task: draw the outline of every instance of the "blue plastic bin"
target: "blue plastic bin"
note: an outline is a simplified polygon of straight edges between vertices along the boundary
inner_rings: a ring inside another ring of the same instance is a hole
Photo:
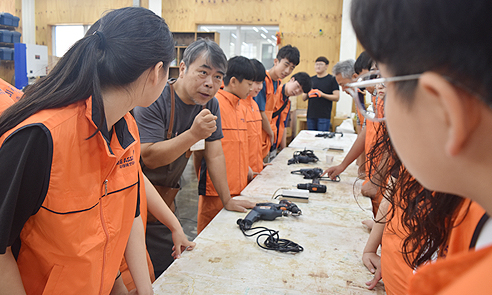
[[[19,25],[20,18],[16,16],[12,16],[12,26],[14,27],[18,27]]]
[[[11,34],[12,34],[11,43],[20,43],[21,34],[20,32],[12,31]]]
[[[0,42],[7,43],[12,43],[12,32],[7,30],[0,30]]]
[[[13,17],[14,17],[12,14],[4,12],[3,12],[1,13],[0,14],[0,24],[8,26],[13,26],[13,21],[14,21]],[[17,26],[18,24],[18,19],[17,21]]]
[[[14,50],[12,48],[4,47],[0,47],[0,60],[13,60],[14,58]]]

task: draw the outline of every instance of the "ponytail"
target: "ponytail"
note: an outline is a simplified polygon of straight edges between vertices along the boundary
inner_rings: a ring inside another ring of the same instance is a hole
[[[162,61],[166,69],[174,58],[174,43],[168,27],[164,20],[147,9],[139,7],[128,7],[111,11],[95,23],[89,30],[90,34],[75,43],[69,50],[58,62],[51,72],[30,87],[19,101],[3,112],[0,118],[0,136],[40,110],[64,107],[90,97],[101,112],[100,129],[105,119],[101,90],[106,87],[124,87],[133,82],[146,70]]]

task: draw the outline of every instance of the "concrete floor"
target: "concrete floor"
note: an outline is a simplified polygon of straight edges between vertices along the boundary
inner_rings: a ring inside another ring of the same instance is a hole
[[[181,188],[176,197],[176,203],[178,210],[179,219],[185,233],[191,241],[197,236],[197,221],[198,199],[198,181],[195,174],[192,155],[190,158],[181,178]]]

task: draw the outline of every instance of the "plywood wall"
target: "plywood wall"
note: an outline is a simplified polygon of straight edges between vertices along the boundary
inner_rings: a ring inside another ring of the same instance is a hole
[[[295,72],[303,71],[315,76],[314,67],[315,59],[319,56],[326,56],[330,62],[329,69],[330,73],[332,67],[339,59],[342,8],[343,0],[306,0],[302,1],[286,0],[169,0],[162,3],[162,16],[173,31],[191,31],[196,30],[197,25],[206,24],[271,25],[278,25],[284,37],[282,44],[289,44],[298,47],[301,53],[301,60]],[[297,108],[307,108],[307,102],[298,99]],[[322,29],[322,35],[318,32]]]
[[[343,0],[306,0],[302,1],[286,0],[162,0],[162,15],[170,27],[172,31],[196,31],[197,25],[206,24],[270,25],[277,25],[284,36],[282,44],[291,44],[299,48],[301,55],[301,61],[295,72],[304,71],[314,76],[314,61],[319,56],[325,56],[330,60],[329,72],[339,58],[342,7]],[[90,24],[97,20],[106,10],[133,5],[133,0],[36,0],[36,44],[47,45],[51,55],[51,26],[58,24]],[[148,0],[141,0],[141,6],[148,7]],[[298,108],[306,108],[305,102],[300,102]]]
[[[91,24],[98,20],[107,10],[130,6],[134,3],[132,0],[51,0],[35,0],[36,20],[36,44],[41,45],[48,45],[48,54],[51,55],[52,51],[51,26],[63,24],[82,24],[86,25]],[[147,5],[148,8],[148,0]]]

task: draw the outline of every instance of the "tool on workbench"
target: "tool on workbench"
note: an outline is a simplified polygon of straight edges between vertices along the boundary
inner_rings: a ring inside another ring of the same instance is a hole
[[[341,134],[340,138],[341,137],[343,137],[343,133],[341,132],[320,132],[322,133],[318,133],[314,136],[316,137],[331,138],[335,137],[336,134]]]
[[[308,150],[304,149],[303,151],[295,151],[293,154],[293,158],[289,159],[288,161],[288,165],[292,164],[301,163],[305,163],[318,162],[319,158],[316,156],[312,150]]]
[[[278,217],[291,215],[294,216],[298,216],[302,214],[302,211],[293,202],[286,200],[281,200],[279,204],[271,203],[257,203],[255,207],[250,211],[244,219],[238,219],[237,223],[244,235],[250,237],[259,234],[257,238],[257,243],[261,248],[269,250],[274,250],[282,252],[292,252],[296,253],[304,250],[303,247],[298,244],[286,239],[280,239],[277,231],[263,227],[252,227],[253,223],[259,220],[267,220],[271,221],[276,219]],[[247,230],[260,230],[252,234],[246,234]],[[261,236],[266,236],[266,239],[264,240],[262,245],[259,240]]]
[[[340,180],[339,175],[333,180],[327,177],[321,177],[324,171],[320,168],[311,168],[309,169],[301,169],[290,172],[293,174],[299,174],[304,176],[304,179],[313,179],[312,183],[305,183],[297,184],[297,188],[300,189],[309,190],[309,192],[318,193],[325,193],[327,189],[326,185],[320,184],[320,180],[326,180],[330,181],[339,182]]]
[[[313,183],[305,183],[297,184],[297,188],[300,189],[309,190],[309,192],[318,193],[325,193],[327,189],[326,185],[324,185],[320,184],[319,179],[320,178],[314,178],[312,182]]]
[[[302,169],[291,171],[291,174],[296,174],[303,175],[305,180],[306,179],[318,179],[323,180],[336,182],[340,182],[340,177],[336,175],[336,178],[332,180],[331,178],[327,177],[322,177],[323,171],[321,168],[308,168],[306,169]]]

